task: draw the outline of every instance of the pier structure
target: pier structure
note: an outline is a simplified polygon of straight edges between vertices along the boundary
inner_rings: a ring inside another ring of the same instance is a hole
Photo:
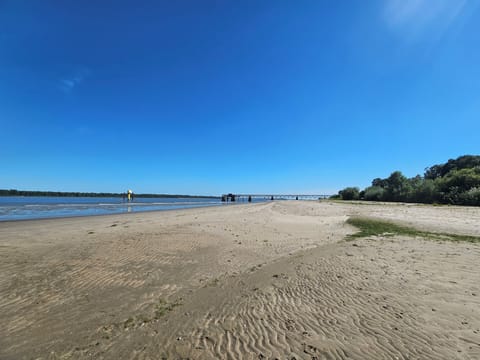
[[[295,195],[287,194],[236,194],[231,193],[227,194],[223,194],[221,198],[223,202],[251,202],[257,200],[269,201],[278,200],[317,200],[328,199],[331,195],[322,194],[318,195],[312,194],[304,195],[306,194],[293,194]]]

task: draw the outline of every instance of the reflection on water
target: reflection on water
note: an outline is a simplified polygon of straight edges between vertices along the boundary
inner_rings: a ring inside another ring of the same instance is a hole
[[[134,202],[126,203],[122,201],[122,198],[93,198],[71,197],[0,197],[0,221],[43,218],[95,215],[125,213],[159,210],[167,210],[221,205],[220,199],[216,198],[137,198]]]

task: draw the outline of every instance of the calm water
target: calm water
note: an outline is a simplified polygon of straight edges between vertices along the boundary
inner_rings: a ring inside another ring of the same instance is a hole
[[[210,198],[137,198],[131,203],[124,202],[121,198],[69,197],[0,197],[0,221],[12,220],[33,219],[60,217],[112,214],[158,210],[167,210],[198,207],[221,205],[220,199]]]

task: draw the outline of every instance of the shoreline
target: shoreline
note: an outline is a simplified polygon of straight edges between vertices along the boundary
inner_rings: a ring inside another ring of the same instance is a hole
[[[478,358],[480,354],[480,270],[477,265],[480,258],[480,244],[444,242],[398,236],[360,239],[345,242],[345,237],[357,230],[344,222],[350,217],[362,215],[407,223],[415,227],[433,229],[448,227],[450,231],[479,235],[480,209],[378,204],[366,207],[346,203],[291,200],[235,205],[63,218],[13,221],[0,223],[0,330],[0,358],[94,358],[115,359],[148,357],[185,358],[283,358],[342,357],[380,359],[406,356],[430,359]]]
[[[132,215],[136,214],[158,212],[164,212],[186,210],[191,209],[206,208],[222,206],[224,204],[219,204],[217,205],[208,205],[192,206],[183,208],[169,209],[160,210],[158,209],[150,210],[146,210],[126,212],[116,213],[98,214],[76,215],[60,216],[48,217],[34,218],[20,219],[16,219],[4,220],[0,219],[0,224],[14,222],[42,221],[49,220],[73,219],[76,218],[90,218],[110,216]],[[177,206],[176,204],[171,206]],[[124,204],[127,206],[129,204]]]

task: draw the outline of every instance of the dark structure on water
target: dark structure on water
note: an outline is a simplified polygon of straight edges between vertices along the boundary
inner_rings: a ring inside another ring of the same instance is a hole
[[[236,195],[229,193],[230,194],[226,194],[222,195],[221,200],[223,202],[235,202],[236,200]]]

